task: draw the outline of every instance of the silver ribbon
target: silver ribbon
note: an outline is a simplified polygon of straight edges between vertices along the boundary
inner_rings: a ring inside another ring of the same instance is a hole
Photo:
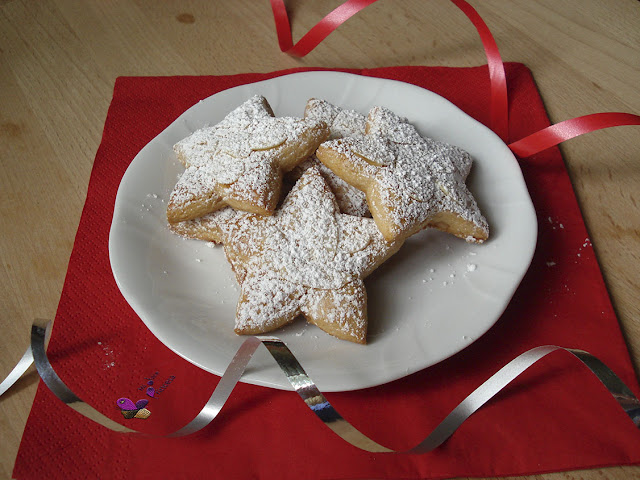
[[[224,373],[207,403],[191,422],[167,436],[180,437],[195,433],[208,425],[216,418],[242,376],[256,349],[262,344],[269,352],[280,367],[295,390],[310,409],[329,428],[345,441],[358,448],[370,452],[421,454],[434,450],[449,438],[462,423],[523,372],[548,354],[560,350],[568,352],[583,363],[599,379],[638,428],[640,428],[640,402],[619,377],[597,358],[585,351],[555,346],[543,346],[534,348],[518,356],[503,367],[467,397],[420,443],[409,450],[397,451],[381,445],[363,434],[341,416],[329,402],[304,370],[289,348],[277,337],[254,337],[246,338]],[[82,415],[114,431],[138,435],[148,435],[125,427],[105,416],[83,401],[68,388],[55,372],[46,355],[45,339],[51,326],[50,322],[36,320],[32,326],[31,345],[16,367],[0,385],[0,395],[13,385],[34,362],[42,380],[59,399]]]

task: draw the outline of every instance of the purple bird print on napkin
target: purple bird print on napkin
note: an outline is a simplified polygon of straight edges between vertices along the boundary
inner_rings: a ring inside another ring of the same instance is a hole
[[[134,418],[139,418],[144,419],[148,418],[152,414],[149,410],[145,408],[149,401],[145,399],[141,399],[134,403],[133,401],[125,397],[123,397],[117,400],[117,405],[121,410],[121,412],[125,418],[129,419]]]

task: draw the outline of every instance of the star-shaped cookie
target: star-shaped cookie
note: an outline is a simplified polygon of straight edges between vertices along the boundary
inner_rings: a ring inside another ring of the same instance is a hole
[[[384,237],[389,241],[406,238],[426,227],[434,227],[472,242],[484,242],[488,237],[488,226],[465,182],[473,161],[468,153],[457,147],[420,136],[416,129],[404,119],[384,107],[374,107],[368,114],[365,135],[327,141],[318,148],[316,155],[320,161],[345,181],[365,192],[371,213]]]
[[[305,118],[326,122],[329,127],[329,139],[334,139],[355,136],[360,136],[365,133],[366,121],[366,116],[353,110],[344,109],[334,105],[325,100],[312,98],[308,100],[304,113]],[[348,214],[366,217],[371,217],[367,203],[365,193],[350,185],[335,174],[318,160],[314,154],[289,173],[288,178],[297,180],[306,169],[313,166],[317,166],[334,194],[341,211]]]
[[[283,173],[290,170],[307,158],[328,135],[328,127],[324,122],[293,117],[275,117],[266,99],[261,96],[254,96],[230,113],[218,125],[201,129],[176,144],[173,150],[186,169],[174,188],[167,205],[167,219],[171,223],[192,219],[206,214],[228,205],[241,210],[266,215],[272,214],[279,200]]]
[[[174,225],[176,231],[187,237],[222,242],[227,257],[241,286],[241,291],[236,311],[235,330],[237,334],[259,334],[276,329],[292,321],[301,313],[311,323],[336,337],[358,343],[366,343],[367,321],[366,292],[363,279],[400,248],[402,241],[388,243],[380,233],[373,220],[340,213],[334,196],[317,168],[310,168],[301,177],[273,216],[261,216],[226,208],[199,219]]]

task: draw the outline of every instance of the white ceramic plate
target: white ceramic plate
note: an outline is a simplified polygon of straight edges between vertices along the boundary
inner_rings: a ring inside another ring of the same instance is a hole
[[[367,279],[370,323],[367,346],[337,340],[300,319],[273,334],[285,341],[322,391],[353,390],[386,383],[435,364],[455,354],[483,335],[500,317],[531,262],[537,235],[536,216],[518,164],[508,147],[494,133],[439,96],[422,88],[399,82],[335,72],[305,72],[225,90],[194,105],[140,151],[124,175],[118,191],[109,242],[111,267],[122,294],[151,331],[172,350],[196,365],[215,374],[223,373],[243,339],[232,332],[238,288],[221,247],[213,247],[203,242],[182,239],[167,231],[165,205],[179,174],[184,170],[172,152],[172,145],[203,125],[214,124],[253,94],[265,95],[277,116],[302,116],[306,101],[313,96],[366,114],[372,106],[382,105],[409,119],[423,135],[463,147],[474,157],[474,165],[468,183],[491,227],[491,240],[482,245],[473,245],[431,229],[411,237],[399,252]],[[265,349],[259,348],[242,380],[250,383],[285,389],[292,388]]]

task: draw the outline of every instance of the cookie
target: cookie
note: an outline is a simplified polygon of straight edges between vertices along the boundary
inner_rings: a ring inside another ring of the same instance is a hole
[[[324,100],[312,98],[307,102],[304,113],[304,117],[311,120],[324,121],[329,127],[329,139],[332,139],[365,135],[366,117],[356,111],[343,109]],[[352,215],[371,217],[364,192],[350,185],[335,174],[328,168],[318,161],[314,154],[310,158],[292,170],[288,176],[292,180],[297,180],[306,169],[315,166],[319,169],[335,196],[341,212]]]
[[[174,146],[175,153],[186,169],[171,193],[167,208],[167,219],[171,223],[192,219],[229,205],[240,210],[266,215],[272,214],[279,200],[283,173],[290,170],[310,156],[321,142],[328,138],[329,130],[325,122],[293,117],[274,117],[270,106],[263,96],[254,96],[229,114],[217,125],[198,130]]]
[[[240,218],[253,216],[257,215],[237,210],[231,207],[225,207],[197,218],[173,223],[169,223],[168,227],[174,233],[186,239],[200,240],[217,244],[222,244],[226,238],[230,238],[238,228],[238,222]]]
[[[384,238],[390,241],[404,239],[426,227],[434,227],[468,241],[481,243],[488,239],[489,232],[488,225],[465,182],[471,168],[472,160],[469,154],[460,148],[427,138],[423,138],[407,120],[382,107],[374,107],[368,114],[365,135],[331,140],[323,143],[316,152],[317,158],[337,175],[351,185],[365,192],[370,211]]]
[[[329,126],[330,132],[329,139],[334,139],[364,135],[366,128],[366,116],[354,110],[344,109],[321,99],[312,98],[307,101],[304,113],[304,118],[312,120],[321,121],[325,123]]]
[[[314,155],[293,169],[288,175],[288,180],[294,182],[298,180],[308,168],[317,168],[324,178],[335,197],[338,205],[341,212],[346,214],[363,217],[371,217],[368,206],[365,193],[358,189],[350,185],[339,177],[317,159]]]
[[[367,321],[366,292],[363,279],[400,248],[402,241],[389,243],[383,238],[373,220],[340,213],[335,198],[318,169],[310,167],[301,177],[273,216],[256,215],[227,208],[210,214],[203,218],[179,224],[181,234],[187,237],[221,242],[241,288],[235,319],[235,332],[239,334],[261,334],[278,328],[291,322],[301,314],[312,324],[338,338],[362,344],[366,343]]]

